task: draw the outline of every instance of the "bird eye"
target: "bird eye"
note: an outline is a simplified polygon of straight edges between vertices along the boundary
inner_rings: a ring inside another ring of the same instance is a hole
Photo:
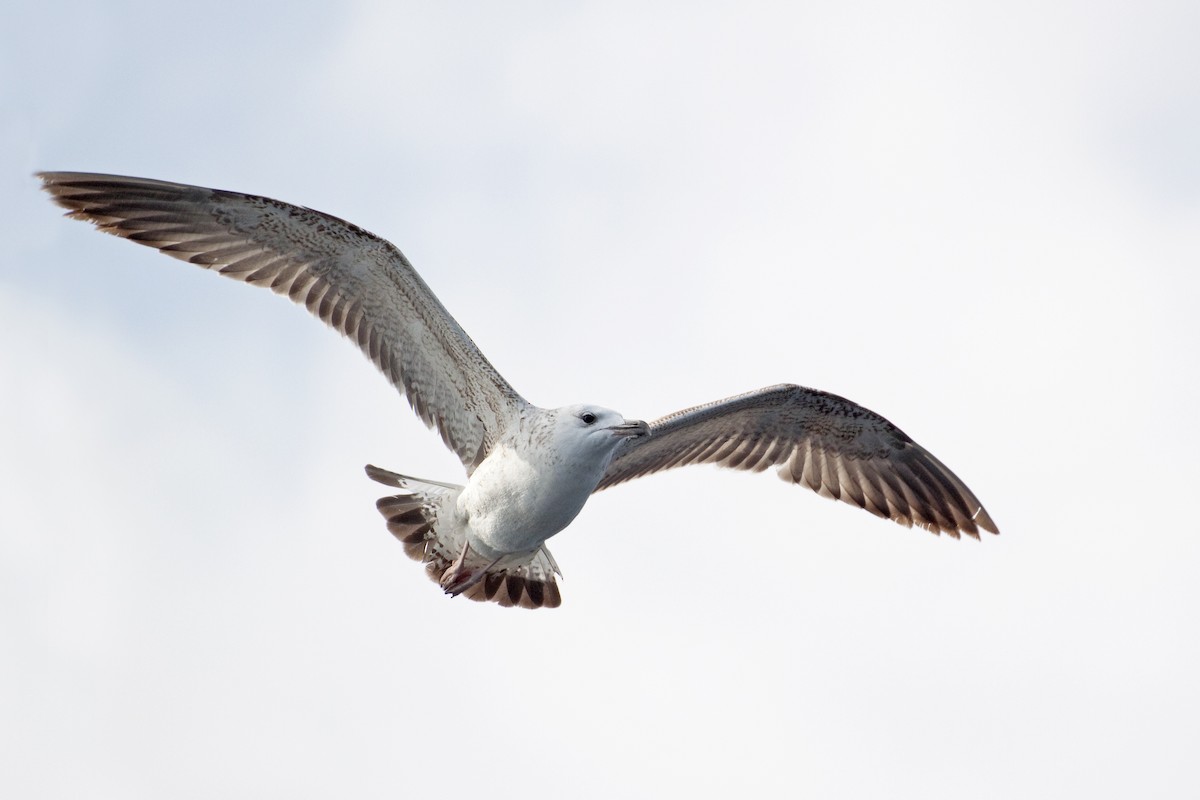
[[[586,412],[580,415],[580,419],[587,425],[591,425],[595,423],[597,419],[596,415],[590,412]]]

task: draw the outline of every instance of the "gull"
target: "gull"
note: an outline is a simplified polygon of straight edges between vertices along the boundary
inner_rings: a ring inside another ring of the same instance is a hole
[[[43,187],[72,218],[220,274],[285,295],[355,342],[461,461],[468,477],[465,486],[421,479],[366,465],[367,476],[399,491],[376,502],[388,528],[447,594],[529,608],[560,606],[559,570],[545,542],[570,524],[593,493],[638,477],[689,464],[710,464],[755,472],[774,467],[781,478],[912,528],[980,539],[980,530],[999,533],[994,522],[968,487],[936,458],[881,415],[831,393],[790,384],[777,385],[681,410],[648,423],[590,403],[547,409],[528,403],[497,371],[393,244],[340,218],[265,197],[148,179],[76,172],[40,172]]]

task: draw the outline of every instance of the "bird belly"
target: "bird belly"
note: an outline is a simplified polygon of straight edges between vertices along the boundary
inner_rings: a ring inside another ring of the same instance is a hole
[[[580,475],[574,470],[558,469],[553,470],[539,469],[519,458],[490,458],[477,468],[457,501],[457,509],[467,528],[472,545],[482,553],[493,557],[536,550],[547,539],[565,528],[577,515],[594,489],[599,477]]]

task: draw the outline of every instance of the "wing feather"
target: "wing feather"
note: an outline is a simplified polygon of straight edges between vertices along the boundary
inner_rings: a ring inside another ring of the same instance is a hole
[[[101,230],[156,249],[174,257],[291,298],[356,343],[464,463],[470,472],[526,403],[484,357],[474,343],[440,303],[400,251],[386,241],[339,218],[264,197],[145,179],[83,173],[39,172],[46,191],[75,218],[91,222]]]
[[[915,525],[934,532],[979,537],[980,529],[997,534],[998,528],[968,487],[937,459],[882,416],[836,395],[786,383],[680,411],[650,423],[651,436],[628,440],[615,455],[597,490],[652,473],[692,463],[711,463],[755,472],[775,465],[781,478],[907,526]]]

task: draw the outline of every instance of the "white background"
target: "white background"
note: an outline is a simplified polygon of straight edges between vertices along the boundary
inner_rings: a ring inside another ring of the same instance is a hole
[[[1200,671],[1197,498],[1200,205],[1200,11],[1195,3],[263,3],[108,2],[21,4],[0,27],[0,217],[7,250],[0,269],[0,784],[5,797],[1184,797],[1199,791]],[[514,387],[541,406],[590,400],[642,418],[780,381],[826,388],[883,413],[954,469],[984,501],[1003,533],[977,544],[907,530],[765,476],[692,467],[601,493],[551,546],[565,573],[562,609],[529,613],[445,598],[385,531],[363,463],[459,482],[462,468],[355,349],[284,301],[66,221],[36,188],[33,169],[110,171],[264,194],[341,215],[397,243]]]

